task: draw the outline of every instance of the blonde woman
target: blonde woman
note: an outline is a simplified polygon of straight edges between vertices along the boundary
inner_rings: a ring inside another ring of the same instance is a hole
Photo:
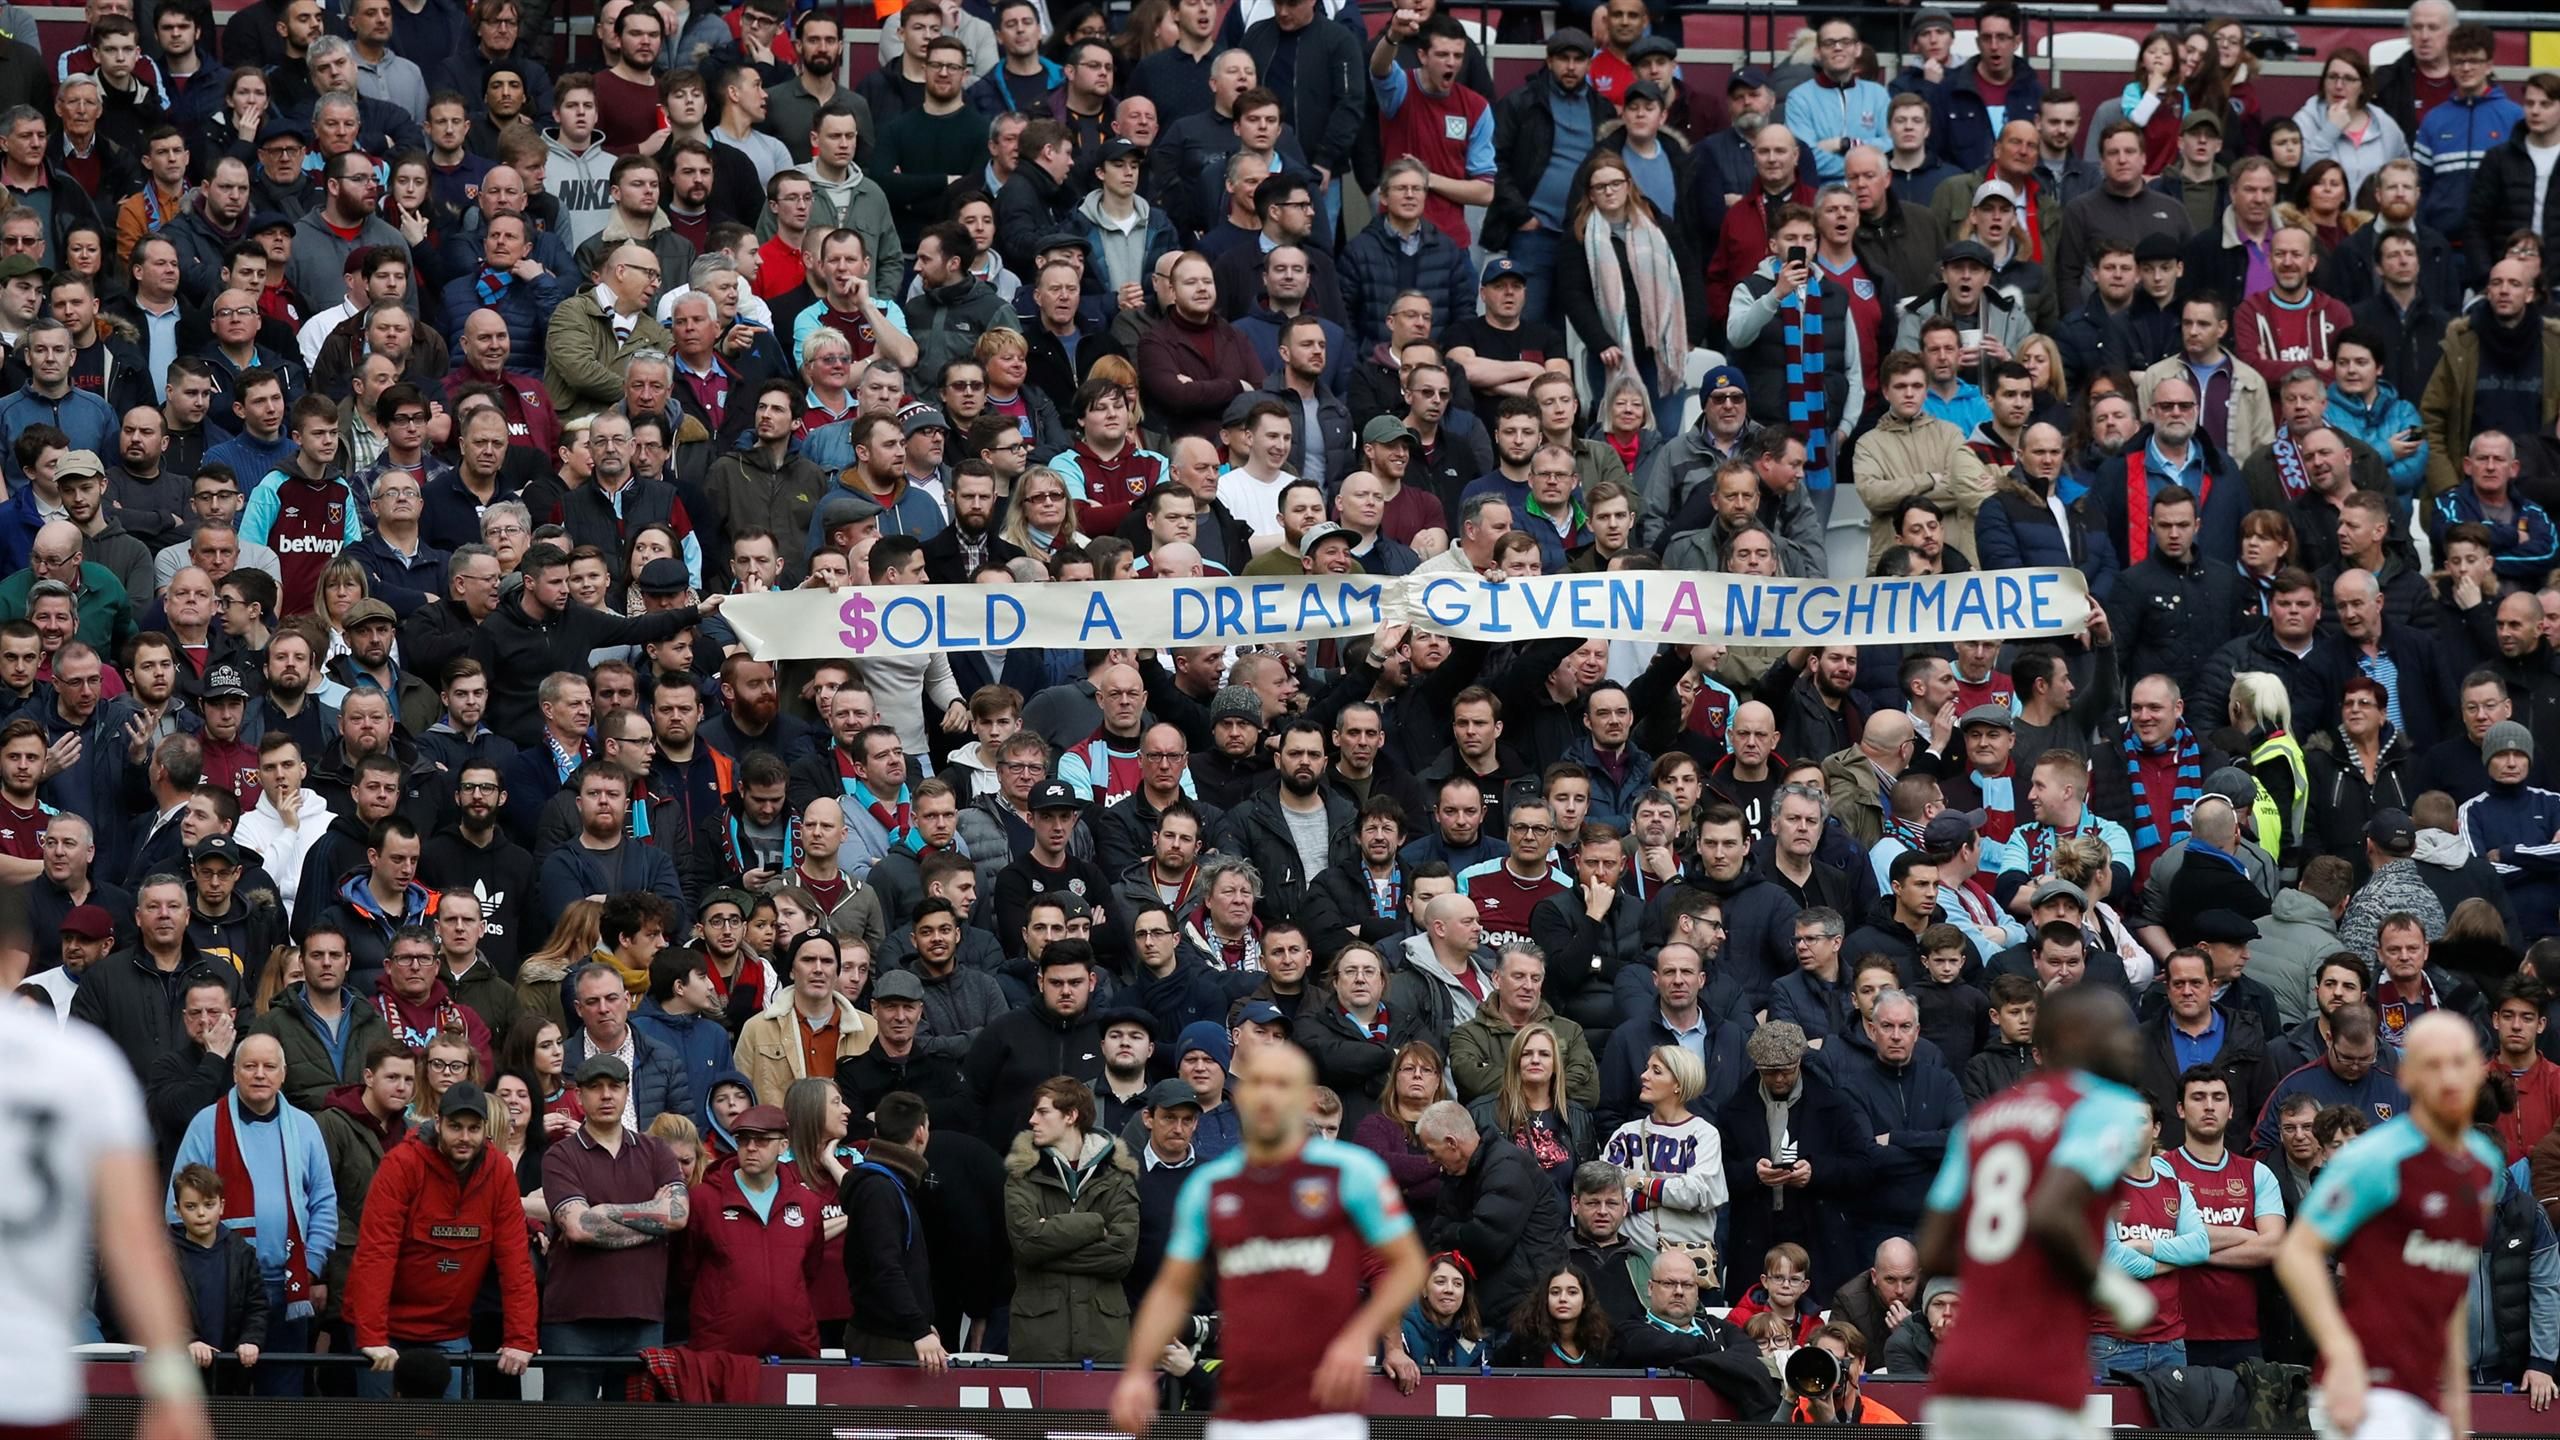
[[[2291,735],[2292,698],[2282,679],[2270,672],[2242,672],[2232,678],[2228,709],[2230,724],[2246,738],[2246,766],[2260,788],[2254,807],[2257,841],[2287,873],[2298,870],[2306,828],[2310,784],[2305,753],[2297,738]]]
[[[1561,1197],[1568,1195],[1577,1158],[1588,1150],[1590,1119],[1588,1111],[1573,1104],[1565,1093],[1560,1069],[1562,1048],[1552,1025],[1534,1022],[1512,1034],[1498,1088],[1472,1102],[1469,1109],[1480,1130],[1499,1134],[1525,1149],[1556,1184]]]
[[[2056,841],[2050,856],[2053,875],[2080,888],[2090,901],[2082,923],[2098,940],[2098,948],[2116,955],[2125,968],[2130,985],[2138,994],[2156,975],[2156,959],[2134,937],[2129,926],[2108,901],[2113,875],[2113,856],[2106,842],[2096,835],[2080,835]]]
[[[1028,468],[1017,483],[1000,534],[1007,542],[1045,562],[1055,551],[1074,545],[1080,539],[1069,483],[1059,472],[1045,465]]]
[[[325,669],[328,662],[350,651],[344,637],[347,613],[358,602],[371,597],[369,577],[361,564],[351,556],[341,554],[324,567],[317,585],[317,614],[328,634],[327,650],[318,669]]]
[[[1704,1063],[1680,1045],[1664,1045],[1652,1050],[1641,1075],[1638,1098],[1648,1112],[1620,1126],[1602,1147],[1601,1158],[1627,1172],[1630,1212],[1623,1231],[1633,1244],[1646,1249],[1681,1248],[1697,1257],[1703,1276],[1715,1272],[1713,1245],[1718,1214],[1728,1197],[1719,1133],[1709,1121],[1688,1109],[1706,1087]]]

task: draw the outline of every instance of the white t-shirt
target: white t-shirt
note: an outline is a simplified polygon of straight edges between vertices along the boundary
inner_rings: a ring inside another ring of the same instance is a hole
[[[76,1342],[75,1321],[91,1303],[95,1167],[102,1157],[121,1152],[149,1153],[151,1139],[139,1090],[122,1055],[88,1025],[63,1026],[23,1006],[0,1007],[0,1167],[10,1178],[0,1189],[0,1426],[47,1426],[79,1418],[86,1386],[71,1348]]]
[[[2525,147],[2535,170],[2535,178],[2531,227],[2536,233],[2540,233],[2544,220],[2545,200],[2552,178],[2556,161],[2560,163],[2560,144],[2545,146],[2535,144],[2528,140]]]

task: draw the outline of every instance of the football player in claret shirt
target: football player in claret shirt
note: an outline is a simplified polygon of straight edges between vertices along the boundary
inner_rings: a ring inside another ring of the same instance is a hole
[[[1311,1060],[1292,1044],[1256,1045],[1240,1060],[1234,1099],[1241,1112],[1242,1145],[1198,1166],[1179,1194],[1163,1263],[1132,1324],[1126,1367],[1112,1399],[1113,1424],[1123,1433],[1145,1435],[1158,1404],[1157,1360],[1191,1314],[1205,1267],[1215,1265],[1225,1323],[1218,1412],[1211,1434],[1281,1421],[1296,1440],[1362,1440],[1368,1428],[1360,1407],[1372,1354],[1422,1288],[1426,1270],[1423,1252],[1390,1173],[1373,1153],[1343,1142],[1308,1136],[1306,1122],[1315,1077]],[[1372,1252],[1383,1267],[1362,1299],[1361,1274]]]
[[[2277,1275],[2319,1353],[2311,1411],[2316,1430],[2338,1440],[2442,1440],[2470,1434],[2467,1293],[2489,1231],[2490,1190],[2502,1157],[2496,1144],[2471,1127],[2485,1067],[2473,1027],[2455,1013],[2438,1010],[2419,1017],[2405,1033],[2398,1078],[2410,1107],[2348,1143],[2322,1168],[2276,1258]]]
[[[2094,1434],[2079,1412],[2088,1391],[2087,1339],[2091,1304],[2102,1307],[2118,1333],[2138,1333],[2151,1317],[2155,1302],[2139,1283],[2103,1259],[2102,1243],[2121,1178],[2147,1144],[2146,1102],[2127,1085],[2138,1069],[2138,1034],[2120,997],[2097,987],[2073,987],[2046,997],[2039,1012],[2035,1043],[2045,1066],[1976,1107],[1951,1135],[1943,1167],[1928,1196],[1920,1241],[1921,1264],[1932,1275],[1955,1275],[1968,1293],[2001,1296],[2000,1304],[1968,1306],[1938,1345],[1926,1415],[1932,1434],[2002,1435],[2057,1440]]]

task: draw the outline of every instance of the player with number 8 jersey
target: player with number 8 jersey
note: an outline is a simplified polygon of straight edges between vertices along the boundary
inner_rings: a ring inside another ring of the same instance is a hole
[[[1956,1275],[1965,1294],[1986,1298],[1966,1305],[1934,1354],[1927,1419],[1934,1433],[1978,1440],[2078,1440],[2091,1432],[2080,1411],[2088,1391],[2087,1339],[2090,1303],[2141,1315],[2150,1298],[2102,1260],[2102,1235],[2120,1178],[2144,1142],[2144,1101],[2114,1075],[2129,1075],[2134,1064],[2132,1020],[2119,999],[2093,989],[2072,989],[2048,998],[2035,1038],[2047,1065],[1981,1104],[1957,1127],[1927,1199],[1920,1258],[1928,1273]]]

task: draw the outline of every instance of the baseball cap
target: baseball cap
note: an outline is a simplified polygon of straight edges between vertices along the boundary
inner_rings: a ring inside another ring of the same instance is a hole
[[[104,477],[105,471],[101,459],[93,450],[75,449],[65,453],[57,463],[56,473],[57,481],[79,477]],[[26,256],[10,256],[9,261],[28,260]],[[0,271],[7,268],[6,262],[0,262]]]
[[[1065,809],[1081,810],[1082,804],[1074,789],[1062,780],[1050,779],[1042,782],[1032,790],[1028,808],[1033,811]]]
[[[1222,428],[1244,427],[1254,407],[1269,397],[1257,392],[1248,391],[1239,394],[1229,400],[1221,415],[1220,423]]]
[[[2225,133],[2221,117],[2212,109],[2199,107],[2190,111],[2181,123],[2181,133],[2199,128],[2210,128],[2218,135]]]
[[[898,413],[903,437],[910,437],[927,428],[949,429],[948,421],[940,407],[930,404],[918,403],[906,407]]]
[[[728,904],[738,909],[742,915],[752,912],[756,903],[754,896],[742,888],[734,886],[721,886],[710,891],[697,909],[697,916],[715,905]]]
[[[1967,711],[1959,718],[1959,730],[1968,729],[1976,725],[1990,725],[2002,729],[2015,731],[2015,716],[2008,707],[1994,703],[1984,703]]]
[[[1114,136],[1101,146],[1096,159],[1097,166],[1126,158],[1143,160],[1146,153],[1145,148],[1125,138]]]
[[[207,673],[204,691],[205,698],[247,698],[249,694],[242,672],[238,666],[231,664],[220,664],[212,667]]]
[[[1343,526],[1332,522],[1319,522],[1302,533],[1298,549],[1300,556],[1311,554],[1319,543],[1338,537],[1357,547],[1358,536]]]
[[[2235,766],[2226,766],[2213,772],[2206,778],[2200,794],[2224,798],[2236,806],[2246,806],[2254,803],[2259,793],[2257,783],[2248,772]]]
[[[872,983],[871,998],[874,1004],[888,1000],[920,1002],[924,999],[924,990],[920,980],[915,974],[907,970],[891,969],[879,975]]]
[[[1728,94],[1737,89],[1754,88],[1770,88],[1771,82],[1766,71],[1756,66],[1739,66],[1732,71],[1728,81]]]
[[[1488,287],[1500,280],[1509,279],[1525,285],[1527,277],[1508,255],[1495,257],[1483,267],[1480,277],[1480,287]]]
[[[1382,414],[1372,418],[1363,426],[1360,439],[1365,444],[1378,444],[1396,442],[1415,443],[1419,437],[1396,416]]]
[[[1975,207],[1981,206],[1986,200],[1997,199],[2004,200],[2014,208],[2021,204],[2021,199],[2015,187],[2003,180],[1993,178],[1986,180],[1975,188],[1971,203]]]
[[[1947,810],[1930,820],[1924,831],[1923,847],[1929,852],[1940,853],[1956,850],[1975,840],[1985,812]]]
[[[481,1087],[467,1079],[454,1083],[438,1100],[439,1115],[449,1116],[467,1114],[486,1120],[489,1114],[489,1103]]]
[[[1246,1003],[1240,1013],[1242,1023],[1257,1024],[1286,1023],[1287,1017],[1275,1003],[1269,1000],[1254,1000]]]
[[[691,587],[689,576],[682,562],[670,557],[661,557],[647,562],[642,568],[638,582],[639,589],[645,595],[673,595],[682,593]]]
[[[59,926],[60,932],[91,940],[112,939],[114,932],[114,922],[107,910],[97,904],[84,904],[73,908],[65,915]]]
[[[0,282],[30,275],[43,276],[47,273],[44,268],[34,257],[26,255],[12,255],[0,259]]]
[[[1550,34],[1545,43],[1545,51],[1548,55],[1577,51],[1587,56],[1595,53],[1597,48],[1589,33],[1577,27],[1563,27]]]
[[[1621,107],[1641,99],[1659,106],[1667,105],[1667,100],[1660,87],[1649,81],[1638,81],[1629,87],[1621,99]]]
[[[628,1084],[630,1077],[629,1067],[619,1058],[611,1054],[590,1054],[577,1067],[573,1082],[580,1087],[599,1080],[608,1080]]]
[[[1969,261],[1980,265],[1987,269],[1995,268],[1993,257],[1987,247],[1979,242],[1967,239],[1950,243],[1941,250],[1939,263],[1942,267],[1961,262]]]
[[[348,608],[343,623],[343,629],[350,632],[364,624],[376,622],[397,626],[398,621],[396,613],[383,601],[369,597],[355,602]]]
[[[1200,1102],[1187,1083],[1177,1078],[1168,1078],[1153,1085],[1143,1094],[1142,1101],[1145,1108],[1151,1110],[1165,1109],[1181,1105],[1190,1105],[1197,1108]]]
[[[208,860],[220,860],[238,867],[242,864],[242,849],[231,836],[217,833],[208,835],[194,844],[186,853],[190,865],[201,864]]]
[[[2395,855],[2405,855],[2415,852],[2415,829],[2413,820],[2406,812],[2395,809],[2377,811],[2369,820],[2365,830],[2366,838],[2380,849]]]

